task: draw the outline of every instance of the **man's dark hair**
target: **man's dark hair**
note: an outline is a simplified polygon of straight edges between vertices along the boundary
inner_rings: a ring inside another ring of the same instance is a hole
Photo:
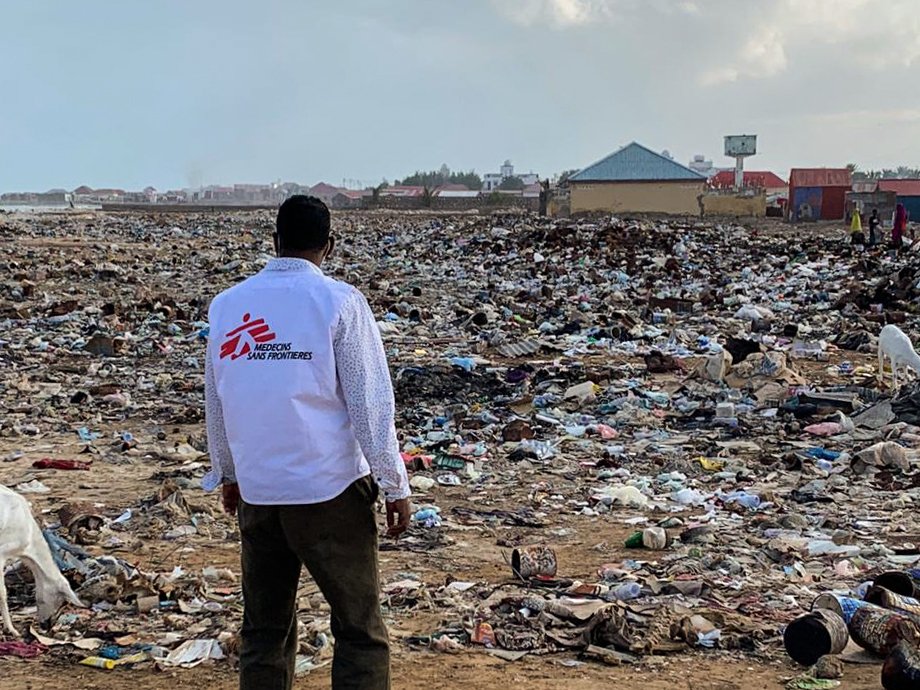
[[[329,241],[331,229],[330,214],[326,205],[319,198],[303,195],[294,195],[283,202],[279,209],[276,222],[276,228],[281,251],[306,251],[322,249]]]

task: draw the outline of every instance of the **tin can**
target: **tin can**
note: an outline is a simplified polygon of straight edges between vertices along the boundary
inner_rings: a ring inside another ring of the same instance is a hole
[[[897,594],[879,586],[874,586],[866,593],[865,600],[886,609],[892,610],[902,614],[912,619],[916,624],[920,624],[920,601],[914,598]]]
[[[492,626],[487,622],[480,622],[476,627],[473,633],[471,640],[474,644],[480,644],[489,647],[495,647],[495,636]]]
[[[847,645],[849,638],[847,626],[842,617],[828,609],[817,609],[794,620],[786,627],[783,637],[785,649],[791,658],[802,665],[811,666],[821,657],[830,654],[839,654]]]
[[[887,658],[883,666],[881,677],[882,686],[887,690],[913,690],[920,687],[920,656],[908,643],[901,641]]]
[[[917,587],[917,583],[912,571],[905,572],[897,571],[887,571],[876,577],[873,582],[874,586],[883,588],[898,595],[920,599],[920,588]]]
[[[811,609],[813,611],[825,609],[835,613],[842,618],[848,626],[853,615],[858,608],[873,606],[873,605],[861,600],[832,593],[823,593],[816,598],[813,603]]]
[[[916,647],[920,642],[920,630],[910,619],[898,613],[874,606],[865,606],[855,611],[848,626],[851,637],[859,646],[882,656],[887,656],[902,640]]]
[[[512,551],[512,571],[518,576],[524,579],[530,579],[536,577],[555,577],[557,570],[557,563],[555,551],[547,546],[538,545],[527,547],[517,548]]]

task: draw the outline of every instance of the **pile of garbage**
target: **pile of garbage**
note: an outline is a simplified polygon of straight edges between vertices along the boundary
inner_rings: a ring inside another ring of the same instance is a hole
[[[574,653],[575,663],[640,664],[650,656],[697,651],[773,661],[791,656],[813,665],[813,639],[789,633],[802,620],[831,629],[829,654],[839,653],[841,630],[811,610],[813,601],[863,601],[867,582],[886,572],[905,572],[920,562],[920,540],[911,517],[920,498],[920,388],[910,384],[895,392],[877,380],[875,341],[882,323],[899,323],[908,334],[916,324],[920,261],[915,254],[856,253],[842,241],[816,233],[807,243],[786,228],[629,219],[549,220],[526,215],[447,216],[401,213],[355,213],[335,217],[338,246],[327,271],[362,288],[375,311],[392,368],[401,448],[414,492],[414,524],[405,538],[384,544],[384,605],[407,649],[482,649],[512,661],[528,654]],[[182,665],[233,656],[242,603],[234,563],[235,527],[199,489],[208,461],[202,434],[203,363],[209,298],[264,265],[271,253],[272,215],[263,211],[199,215],[75,214],[0,217],[0,322],[2,480],[35,501],[59,565],[92,609],[63,616],[51,637],[35,632],[38,645],[96,659]],[[326,603],[306,584],[301,591],[301,671],[328,663],[331,643]],[[441,625],[418,631],[410,623],[423,612],[436,612]],[[908,658],[915,649],[878,648]]]

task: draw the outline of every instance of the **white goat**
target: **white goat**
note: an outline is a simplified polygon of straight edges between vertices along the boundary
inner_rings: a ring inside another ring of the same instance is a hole
[[[893,378],[893,385],[896,390],[898,386],[898,368],[910,368],[920,374],[920,356],[916,353],[909,337],[896,325],[888,324],[881,330],[878,342],[879,379],[884,380],[884,361],[886,357],[890,360]]]
[[[75,594],[55,563],[48,545],[26,499],[8,488],[0,485],[0,611],[3,627],[10,635],[19,636],[12,623],[8,605],[4,573],[7,561],[21,559],[33,573],[36,589],[36,598],[39,622],[46,626],[50,624],[64,604],[68,603],[81,608],[85,606]]]

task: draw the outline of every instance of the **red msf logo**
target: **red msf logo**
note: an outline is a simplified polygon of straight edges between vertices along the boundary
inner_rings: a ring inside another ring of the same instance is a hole
[[[220,347],[220,359],[229,357],[233,360],[246,355],[253,351],[256,344],[266,343],[275,340],[276,335],[262,318],[252,320],[250,313],[245,313],[242,318],[243,324],[226,334],[226,338]]]

